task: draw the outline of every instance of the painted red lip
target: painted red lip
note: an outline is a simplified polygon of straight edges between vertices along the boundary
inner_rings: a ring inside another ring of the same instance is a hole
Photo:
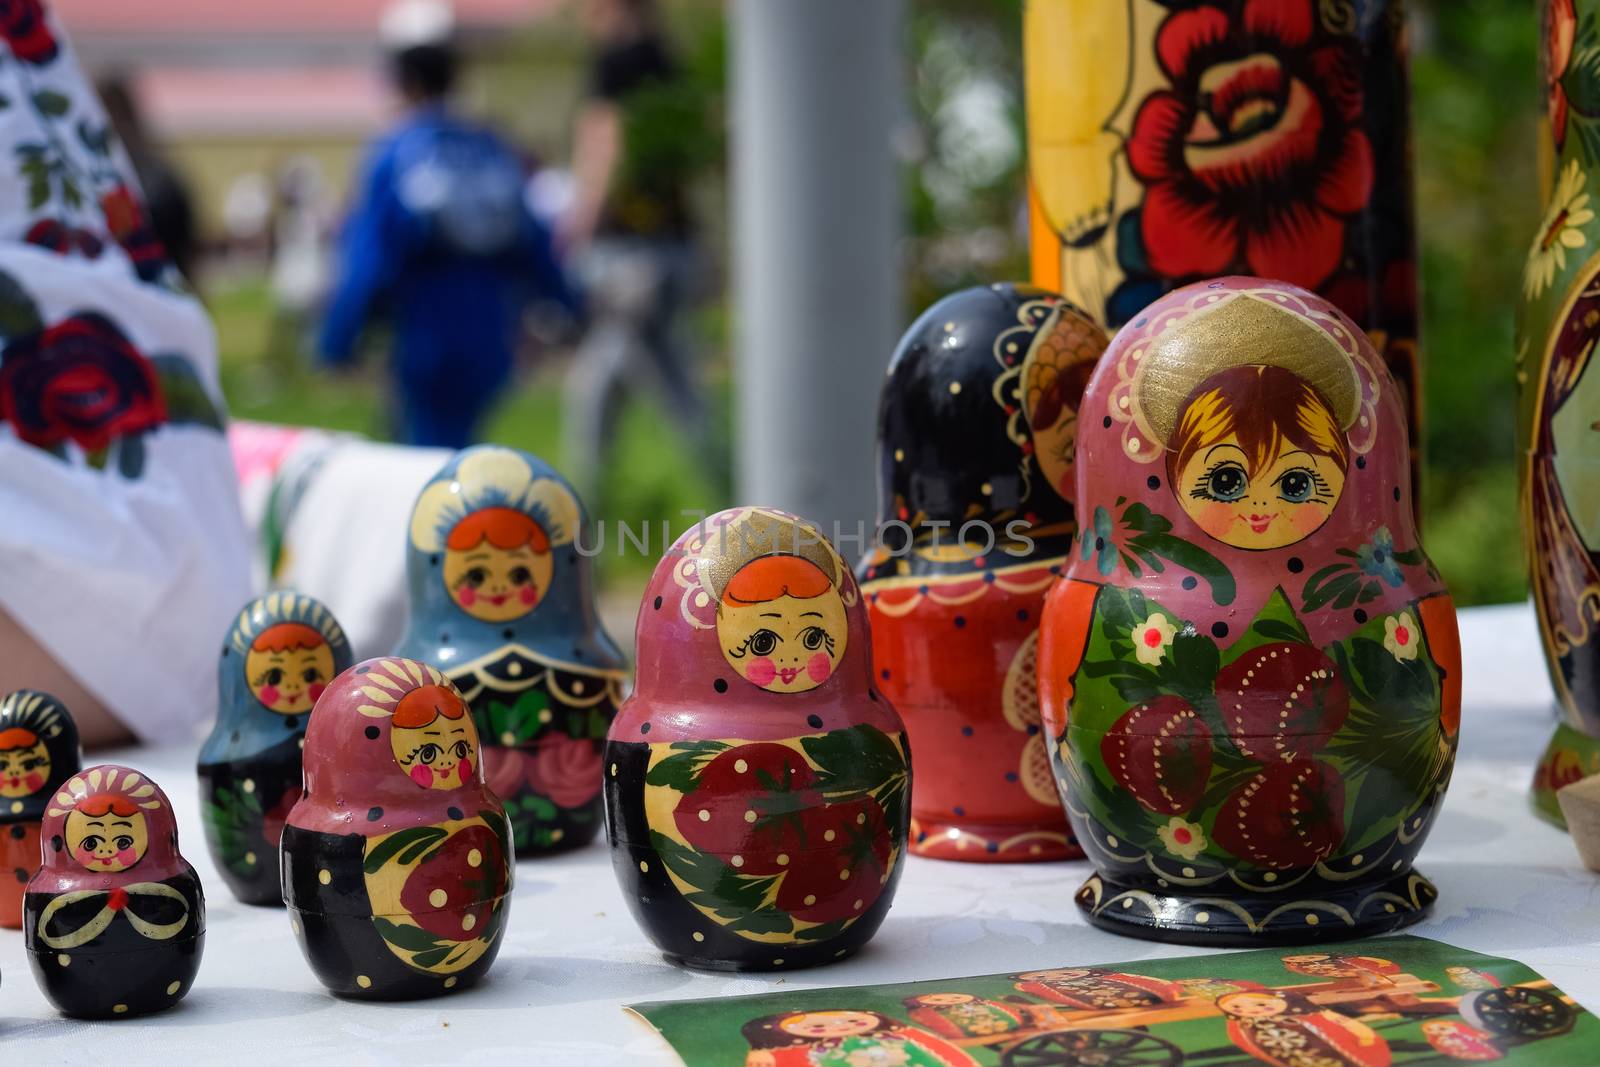
[[[1247,522],[1255,533],[1259,534],[1265,532],[1271,524],[1277,517],[1277,513],[1273,513],[1268,515],[1251,515],[1246,517]]]
[[[783,684],[787,685],[793,682],[800,672],[800,668],[781,668],[777,671]]]
[[[500,606],[504,604],[508,598],[509,594],[501,594],[487,597],[488,600],[495,606]]]

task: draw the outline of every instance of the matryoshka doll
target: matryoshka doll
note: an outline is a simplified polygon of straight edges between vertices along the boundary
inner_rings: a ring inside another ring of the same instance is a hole
[[[462,695],[438,670],[416,661],[394,657],[364,661],[337,677],[318,702],[305,737],[303,796],[291,811],[282,835],[282,891],[296,936],[317,977],[334,993],[363,999],[392,1000],[436,995],[472,984],[488,970],[500,946],[509,907],[513,870],[506,818],[501,802],[484,786],[477,731]]]
[[[680,537],[657,567],[645,594],[637,625],[638,683],[611,729],[606,751],[606,817],[614,864],[626,900],[646,933],[668,957],[692,966],[728,970],[791,968],[830,962],[855,952],[872,936],[889,909],[905,854],[911,774],[901,721],[871,680],[871,641],[856,581],[817,528],[784,512],[748,506],[717,513]]]
[[[173,809],[163,790],[139,772],[121,766],[101,765],[75,775],[50,797],[43,822],[43,865],[28,884],[25,902],[25,941],[34,975],[47,998],[67,1016],[105,1018],[145,1014],[170,1008],[185,996],[199,969],[205,938],[205,905],[199,877],[180,853]]]
[[[1390,1067],[1393,1053],[1385,1038],[1367,1024],[1330,1009],[1321,1008],[1298,993],[1287,990],[1264,990],[1224,994],[1216,999],[1216,1007],[1227,1020],[1227,1032],[1231,1042],[1254,1059],[1276,1067],[1302,1067],[1313,1064],[1319,1067]]]
[[[750,1047],[744,1067],[855,1067],[859,1065],[892,1064],[898,1067],[977,1067],[978,1061],[958,1044],[939,1035],[875,1011],[847,1009],[786,1012],[752,1019],[741,1030]]]
[[[312,706],[335,677],[349,667],[353,656],[344,632],[327,608],[315,599],[289,591],[277,591],[254,600],[240,611],[224,643],[219,664],[219,705],[216,723],[202,748],[198,766],[203,823],[213,860],[233,894],[246,904],[281,905],[278,851],[284,821],[301,792],[301,749]]]
[[[1080,857],[1060,806],[1038,715],[1036,637],[1045,594],[1063,568],[1075,534],[1073,457],[1077,409],[1084,386],[1108,340],[1098,325],[1054,293],[1006,283],[964,290],[933,304],[906,332],[891,362],[880,405],[878,454],[880,495],[878,542],[859,570],[872,629],[877,683],[904,716],[920,762],[912,804],[911,849],[924,856],[974,861],[1043,860]]]
[[[1419,542],[1412,518],[1404,415],[1392,381],[1365,336],[1326,300],[1284,283],[1232,276],[1179,289],[1151,305],[1118,334],[1085,392],[1077,458],[1082,535],[1068,574],[1049,594],[1040,639],[1040,690],[1056,773],[1077,836],[1097,868],[1076,898],[1093,923],[1122,933],[1193,943],[1262,945],[1365,936],[1420,919],[1437,892],[1411,865],[1438,810],[1454,759],[1462,691],[1454,606]]]
[[[40,864],[40,827],[49,798],[81,768],[81,754],[76,726],[64,706],[51,695],[22,689],[0,699],[0,928],[21,929],[24,888]]]
[[[505,803],[518,856],[524,857],[585,844],[598,833],[601,817],[601,757],[606,731],[622,695],[623,659],[598,620],[589,558],[578,551],[576,541],[585,517],[571,486],[547,464],[525,453],[493,445],[458,452],[422,491],[415,506],[408,537],[409,629],[396,654],[436,665],[462,691],[478,724],[488,785]]]

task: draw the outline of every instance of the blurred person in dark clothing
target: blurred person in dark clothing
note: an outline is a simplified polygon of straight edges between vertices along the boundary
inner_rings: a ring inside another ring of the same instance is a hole
[[[521,159],[492,132],[453,113],[449,101],[458,66],[450,8],[429,0],[408,0],[386,13],[383,35],[407,112],[397,126],[370,146],[359,188],[341,237],[339,270],[318,345],[324,362],[337,366],[353,362],[359,336],[370,319],[387,316],[395,332],[393,368],[399,391],[398,437],[409,444],[458,448],[471,443],[493,401],[510,379],[524,305],[540,297],[572,307],[575,301],[554,258],[550,234],[526,207],[526,174]]]
[[[197,239],[193,201],[186,181],[149,137],[140,108],[125,75],[113,74],[101,78],[96,88],[114,132],[124,145],[144,195],[145,208],[155,235],[165,249],[168,258],[188,280],[193,281]]]
[[[592,320],[567,383],[564,454],[567,472],[585,498],[596,499],[598,474],[613,440],[621,397],[644,379],[658,390],[696,456],[706,455],[706,411],[693,358],[678,338],[679,317],[689,298],[696,265],[694,230],[687,194],[695,160],[696,130],[706,119],[664,38],[654,0],[584,0],[583,23],[594,47],[587,85],[575,123],[572,167],[576,187],[573,202],[557,227],[559,246],[580,261]]]

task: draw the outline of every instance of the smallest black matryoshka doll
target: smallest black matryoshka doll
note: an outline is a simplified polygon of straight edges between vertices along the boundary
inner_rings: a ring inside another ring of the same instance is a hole
[[[365,661],[337,677],[315,707],[304,746],[304,794],[289,815],[281,843],[282,892],[296,937],[318,979],[335,994],[366,999],[391,1000],[432,996],[467,987],[488,971],[500,947],[508,913],[513,872],[508,821],[502,803],[485,787],[478,734],[463,695],[437,669],[414,660],[390,657]]]
[[[85,1018],[109,1018],[161,1011],[183,999],[197,974],[204,944],[205,914],[202,886],[192,866],[180,855],[173,809],[163,790],[139,772],[117,765],[100,765],[73,776],[48,802],[43,825],[42,867],[28,884],[24,907],[25,941],[33,972],[46,997],[66,1015]]]
[[[284,822],[301,792],[301,752],[310,711],[332,680],[352,664],[349,640],[331,612],[316,599],[289,591],[273,591],[248,603],[237,616],[224,642],[219,665],[219,703],[217,720],[199,755],[198,772],[206,841],[219,872],[236,897],[247,904],[281,905],[277,852]]]
[[[0,928],[21,929],[24,888],[40,864],[40,828],[48,800],[61,785],[81,768],[81,754],[76,726],[64,706],[52,695],[21,689],[0,700]]]

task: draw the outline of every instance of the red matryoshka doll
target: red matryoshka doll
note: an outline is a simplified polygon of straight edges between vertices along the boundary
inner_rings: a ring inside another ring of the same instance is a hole
[[[48,999],[67,1016],[105,1018],[151,1013],[171,1007],[185,996],[198,971],[205,940],[205,903],[198,875],[180,853],[173,810],[161,788],[138,772],[121,766],[101,765],[76,774],[50,798],[43,823],[42,867],[29,882],[25,901],[25,941],[35,978]]]
[[[219,666],[219,703],[217,721],[201,750],[198,763],[203,823],[212,857],[230,890],[245,904],[281,906],[278,852],[283,823],[300,794],[302,781],[301,752],[312,706],[334,678],[350,666],[353,657],[346,636],[329,610],[317,600],[289,591],[274,591],[243,607],[224,642]]]
[[[1274,1067],[1299,1067],[1313,1063],[1319,1067],[1390,1067],[1393,1053],[1385,1039],[1368,1025],[1331,1009],[1322,1008],[1298,993],[1287,990],[1262,990],[1224,994],[1216,999],[1216,1006],[1226,1019],[1229,1041],[1253,1058]]]
[[[598,833],[601,821],[601,757],[607,729],[622,695],[623,659],[598,620],[589,557],[579,552],[576,539],[585,519],[572,487],[551,467],[530,454],[496,446],[481,446],[458,452],[420,493],[414,509],[406,548],[411,620],[396,654],[436,665],[460,690],[472,709],[483,743],[484,768],[489,788],[505,802],[517,855],[525,857],[586,844]]]
[[[1036,638],[1045,593],[1063,569],[1075,532],[1073,463],[1078,403],[1108,338],[1087,315],[1055,294],[1027,286],[1004,284],[962,290],[934,304],[907,330],[891,362],[879,412],[880,520],[877,545],[858,570],[872,628],[877,683],[904,716],[917,752],[919,774],[912,801],[911,849],[921,855],[977,862],[1081,858],[1060,805],[1038,716]]]
[[[1076,896],[1093,923],[1136,936],[1193,943],[1262,945],[1364,936],[1405,925],[1423,916],[1437,892],[1411,865],[1437,812],[1455,756],[1462,679],[1454,607],[1417,537],[1412,517],[1405,416],[1393,382],[1364,335],[1326,300],[1284,283],[1234,276],[1177,290],[1151,305],[1118,334],[1085,392],[1077,461],[1082,534],[1068,574],[1050,593],[1041,630],[1040,690],[1056,773],[1074,829],[1098,869]]]
[[[1182,984],[1168,980],[1095,968],[1033,970],[1015,976],[1018,992],[1077,1010],[1101,1011],[1151,1007],[1172,1003],[1186,995]]]
[[[881,1064],[902,1067],[977,1067],[979,1061],[953,1041],[875,1011],[843,1009],[788,1012],[751,1019],[741,1030],[750,1047],[744,1067],[857,1067]]]
[[[936,992],[903,998],[902,1002],[911,1021],[924,1029],[950,1039],[989,1038],[1030,1028],[1036,1024],[1037,1011],[1033,1006],[982,999],[971,994],[956,992]]]
[[[872,936],[890,907],[905,852],[911,775],[901,723],[892,706],[872,685],[870,637],[856,582],[829,542],[810,524],[780,511],[748,507],[719,512],[680,537],[657,567],[645,594],[637,627],[638,684],[611,728],[606,753],[606,826],[623,895],[646,933],[668,957],[691,966],[727,970],[791,968],[830,962],[856,951]]]
[[[404,658],[366,660],[337,677],[313,710],[304,748],[304,794],[291,812],[282,837],[282,889],[296,937],[319,980],[338,995],[387,1001],[430,996],[471,985],[488,970],[499,948],[508,911],[513,871],[506,817],[500,801],[484,786],[476,728],[460,692],[435,668]]]
[[[0,700],[0,928],[21,929],[24,888],[40,864],[40,827],[49,798],[82,767],[77,728],[64,706],[51,695],[21,689]]]

